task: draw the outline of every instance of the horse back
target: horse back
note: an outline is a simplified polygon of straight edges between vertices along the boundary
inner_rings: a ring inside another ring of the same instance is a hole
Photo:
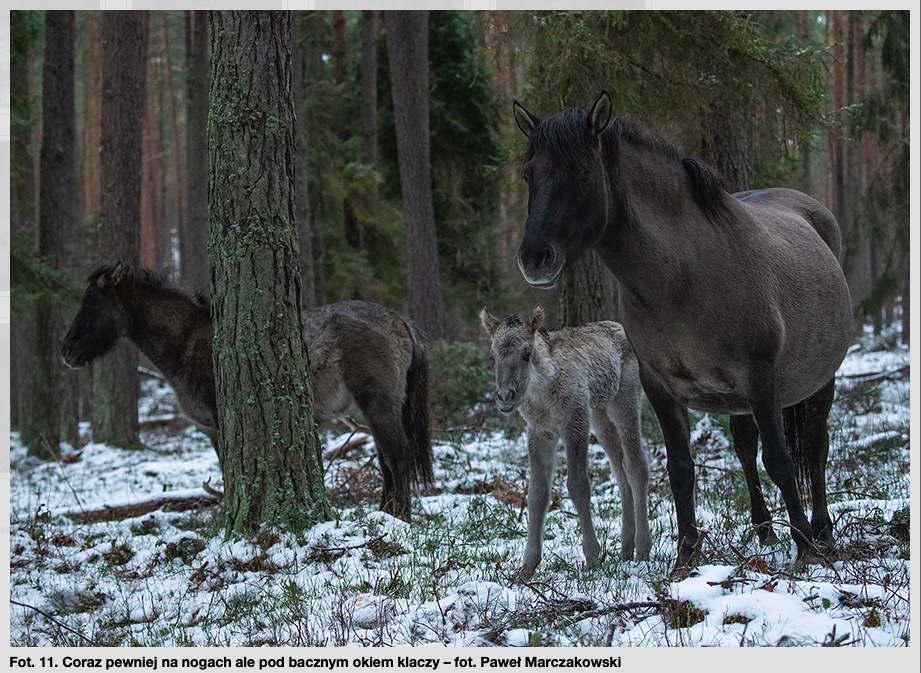
[[[358,300],[350,300],[316,308],[305,314],[305,336],[310,352],[310,368],[315,391],[316,417],[321,420],[328,420],[342,413],[356,400],[356,396],[365,396],[402,403],[406,389],[406,373],[412,364],[414,348],[412,332],[400,316],[380,305]]]
[[[802,218],[815,230],[833,253],[836,259],[840,262],[842,244],[839,226],[833,214],[821,203],[812,197],[797,190],[782,188],[769,188],[771,189],[751,190],[737,193],[733,195],[738,200],[748,205],[792,213]]]
[[[623,326],[613,321],[602,321],[549,332],[550,353],[555,362],[559,377],[573,380],[574,387],[587,391],[587,397],[584,401],[591,409],[601,406],[616,397],[623,384],[624,377],[634,378],[636,366],[636,357],[628,341]]]

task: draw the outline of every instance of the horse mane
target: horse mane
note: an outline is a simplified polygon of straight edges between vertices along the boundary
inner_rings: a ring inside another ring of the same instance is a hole
[[[202,294],[193,294],[171,284],[164,271],[152,271],[121,261],[122,271],[120,282],[129,280],[148,288],[161,291],[166,294],[184,299],[206,310],[210,310],[210,301]],[[93,284],[102,276],[114,270],[117,265],[116,263],[109,263],[100,266],[88,276],[88,283]]]
[[[726,191],[721,177],[710,167],[691,157],[683,156],[673,144],[661,136],[621,118],[615,118],[601,135],[603,148],[608,152],[615,153],[622,142],[640,148],[658,156],[666,162],[681,166],[688,180],[691,194],[700,209],[714,223],[723,222],[726,214]],[[531,135],[525,162],[539,149],[552,153],[555,159],[569,168],[578,170],[585,165],[586,144],[591,141],[587,111],[580,108],[568,108],[547,120],[553,123],[538,123]]]

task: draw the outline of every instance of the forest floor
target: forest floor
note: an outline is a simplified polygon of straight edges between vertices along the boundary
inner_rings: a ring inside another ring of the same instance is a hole
[[[490,426],[435,433],[435,489],[415,496],[412,525],[377,512],[380,478],[373,442],[341,425],[321,429],[328,456],[326,483],[339,517],[301,533],[266,531],[253,539],[228,539],[203,484],[221,490],[221,474],[215,453],[205,435],[175,420],[175,401],[169,387],[152,378],[143,381],[143,450],[126,451],[93,442],[91,428],[84,425],[85,443],[51,464],[30,458],[14,432],[11,436],[10,646],[658,646],[907,646],[910,632],[910,479],[908,350],[866,337],[854,346],[838,373],[836,402],[832,412],[828,488],[838,550],[834,564],[798,567],[777,489],[763,476],[763,486],[781,543],[763,549],[751,530],[745,481],[729,443],[726,418],[693,415],[698,521],[705,530],[702,564],[683,581],[669,580],[676,544],[674,510],[665,467],[665,452],[656,423],[646,417],[643,430],[651,464],[650,508],[654,547],[647,563],[619,559],[621,504],[601,446],[590,446],[594,518],[604,554],[600,568],[584,568],[577,518],[565,491],[564,460],[559,460],[554,503],[547,519],[543,559],[531,583],[513,583],[524,543],[527,474],[525,437],[505,429],[497,411]],[[168,506],[117,520],[85,522],[79,514],[101,509],[200,495],[199,509],[170,512]],[[351,451],[334,451],[351,439]]]

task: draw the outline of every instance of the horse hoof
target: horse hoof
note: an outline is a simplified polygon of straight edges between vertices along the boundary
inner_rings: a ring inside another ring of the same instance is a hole
[[[521,567],[512,577],[512,583],[519,583],[524,584],[528,582],[532,579],[534,573],[534,569],[526,569],[525,567]]]
[[[668,580],[671,582],[680,582],[689,577],[692,569],[686,565],[678,565],[676,564],[668,575]]]

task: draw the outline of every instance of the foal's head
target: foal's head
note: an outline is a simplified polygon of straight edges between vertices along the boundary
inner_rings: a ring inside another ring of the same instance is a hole
[[[481,324],[492,340],[490,358],[495,367],[496,385],[495,399],[497,406],[502,413],[508,414],[513,412],[524,397],[529,384],[535,335],[544,322],[544,311],[538,305],[524,323],[518,316],[512,315],[501,321],[489,314],[485,307],[480,314]]]
[[[120,262],[116,264],[100,267],[88,278],[88,286],[84,294],[79,310],[64,339],[61,352],[64,363],[71,368],[81,368],[96,358],[108,353],[115,345],[119,337],[127,333],[128,323],[127,314],[123,307],[118,289],[130,267]]]
[[[608,216],[610,187],[601,153],[601,136],[611,123],[612,117],[610,96],[603,91],[589,110],[570,108],[542,121],[516,102],[513,107],[516,123],[529,141],[522,174],[528,185],[528,215],[523,239],[518,251],[518,266],[527,282],[537,288],[552,288],[558,280],[566,263],[574,261],[588,247],[597,241],[604,231]]]

